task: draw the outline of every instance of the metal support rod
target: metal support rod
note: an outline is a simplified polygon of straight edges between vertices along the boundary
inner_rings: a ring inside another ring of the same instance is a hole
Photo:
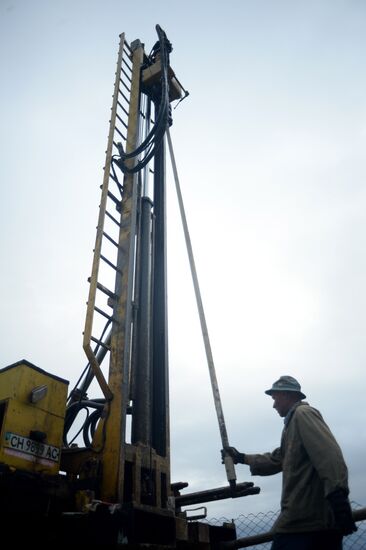
[[[167,309],[167,273],[166,244],[167,240],[166,233],[166,200],[165,177],[165,153],[164,140],[156,152],[154,163],[154,213],[153,236],[153,281],[152,302],[153,306],[152,315],[152,376],[153,380],[152,393],[152,446],[161,457],[169,457],[169,403],[168,362],[168,332]],[[158,109],[158,104],[155,105],[155,113]]]
[[[223,448],[228,447],[229,443],[224,417],[214,363],[207,326],[195,264],[191,242],[185,212],[176,165],[169,129],[167,127],[167,137],[170,155],[174,176],[179,206],[182,222],[193,282],[201,327],[205,348],[212,388],[213,395],[222,443]],[[234,464],[231,457],[227,456],[224,459],[227,478],[231,486],[234,486],[236,482],[236,476]]]
[[[140,255],[140,281],[136,284],[139,284],[139,300],[136,323],[137,335],[137,342],[136,349],[137,359],[134,365],[134,380],[132,425],[131,440],[132,444],[142,443],[149,446],[151,439],[151,359],[151,245],[151,217],[152,203],[149,198],[143,197],[141,201],[141,234],[139,251]]]
[[[260,487],[255,487],[253,482],[243,482],[236,485],[234,490],[226,486],[198,492],[181,495],[175,497],[175,505],[177,509],[185,506],[230,498],[236,498],[260,493]]]

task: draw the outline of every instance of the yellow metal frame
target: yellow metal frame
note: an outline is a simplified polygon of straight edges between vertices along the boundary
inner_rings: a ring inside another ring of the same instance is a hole
[[[99,213],[97,229],[89,291],[83,341],[83,348],[89,361],[94,374],[99,384],[106,399],[110,400],[113,395],[102,372],[96,356],[92,348],[91,342],[97,290],[101,251],[102,245],[107,202],[110,180],[110,174],[112,154],[117,112],[119,83],[121,78],[122,60],[125,41],[125,36],[122,32],[120,39],[116,73],[109,131],[106,154],[106,158]]]
[[[102,494],[106,500],[116,500],[121,502],[123,498],[125,450],[125,421],[128,397],[129,372],[132,293],[132,267],[134,260],[135,234],[136,224],[137,183],[135,174],[126,174],[124,178],[122,208],[119,241],[119,256],[117,264],[120,270],[116,277],[116,286],[115,293],[119,297],[112,316],[118,321],[114,323],[112,332],[109,377],[109,386],[114,396],[109,405],[108,418],[106,425],[103,453]],[[126,153],[133,151],[137,147],[140,100],[140,75],[144,52],[142,44],[138,42],[133,50],[132,59],[132,75]],[[132,167],[134,161],[129,161],[128,167]]]
[[[0,402],[3,413],[2,417],[0,437],[0,461],[14,468],[36,472],[42,471],[47,474],[57,474],[59,469],[67,394],[68,382],[58,377],[54,376],[24,360],[0,370]],[[43,387],[38,402],[32,402],[32,390]],[[44,442],[36,441],[33,434],[44,434]],[[35,449],[39,450],[39,445],[46,447],[44,454],[35,454]],[[17,440],[17,444],[10,445],[10,437]],[[51,453],[51,449],[59,449],[55,451]]]

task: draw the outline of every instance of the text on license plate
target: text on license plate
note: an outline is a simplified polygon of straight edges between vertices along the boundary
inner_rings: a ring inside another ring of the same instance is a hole
[[[41,443],[20,435],[9,432],[5,433],[5,446],[16,451],[20,453],[25,453],[37,457],[46,459],[54,462],[58,462],[60,454],[60,448],[52,446],[47,444]]]

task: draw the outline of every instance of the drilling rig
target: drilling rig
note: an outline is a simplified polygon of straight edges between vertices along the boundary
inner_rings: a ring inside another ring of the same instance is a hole
[[[120,40],[96,236],[83,339],[83,345],[88,362],[75,387],[68,392],[68,381],[47,372],[23,359],[0,370],[0,508],[2,520],[17,524],[17,532],[7,532],[8,542],[64,545],[70,543],[110,545],[131,548],[218,548],[221,542],[235,539],[235,524],[213,526],[203,521],[205,514],[187,517],[185,507],[225,498],[234,498],[258,493],[260,489],[249,482],[237,483],[230,457],[224,458],[229,485],[194,493],[182,493],[188,482],[171,483],[169,427],[166,211],[166,187],[165,168],[166,136],[171,147],[172,102],[182,100],[188,95],[170,65],[171,44],[161,27],[156,25],[158,39],[148,55],[139,39],[129,44],[122,33]],[[209,366],[222,441],[228,444],[212,359],[209,352]],[[71,435],[76,426],[79,439]],[[93,388],[98,397],[88,396]]]

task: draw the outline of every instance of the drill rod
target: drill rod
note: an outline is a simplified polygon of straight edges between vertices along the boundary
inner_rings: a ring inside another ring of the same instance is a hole
[[[214,401],[223,449],[229,446],[228,438],[217,380],[213,358],[208,331],[203,306],[193,253],[185,212],[179,181],[175,160],[169,129],[168,127],[166,132],[173,171],[179,206],[190,266],[202,332],[207,359]],[[224,461],[228,482],[233,489],[236,484],[236,476],[234,463],[232,457],[225,455]]]

